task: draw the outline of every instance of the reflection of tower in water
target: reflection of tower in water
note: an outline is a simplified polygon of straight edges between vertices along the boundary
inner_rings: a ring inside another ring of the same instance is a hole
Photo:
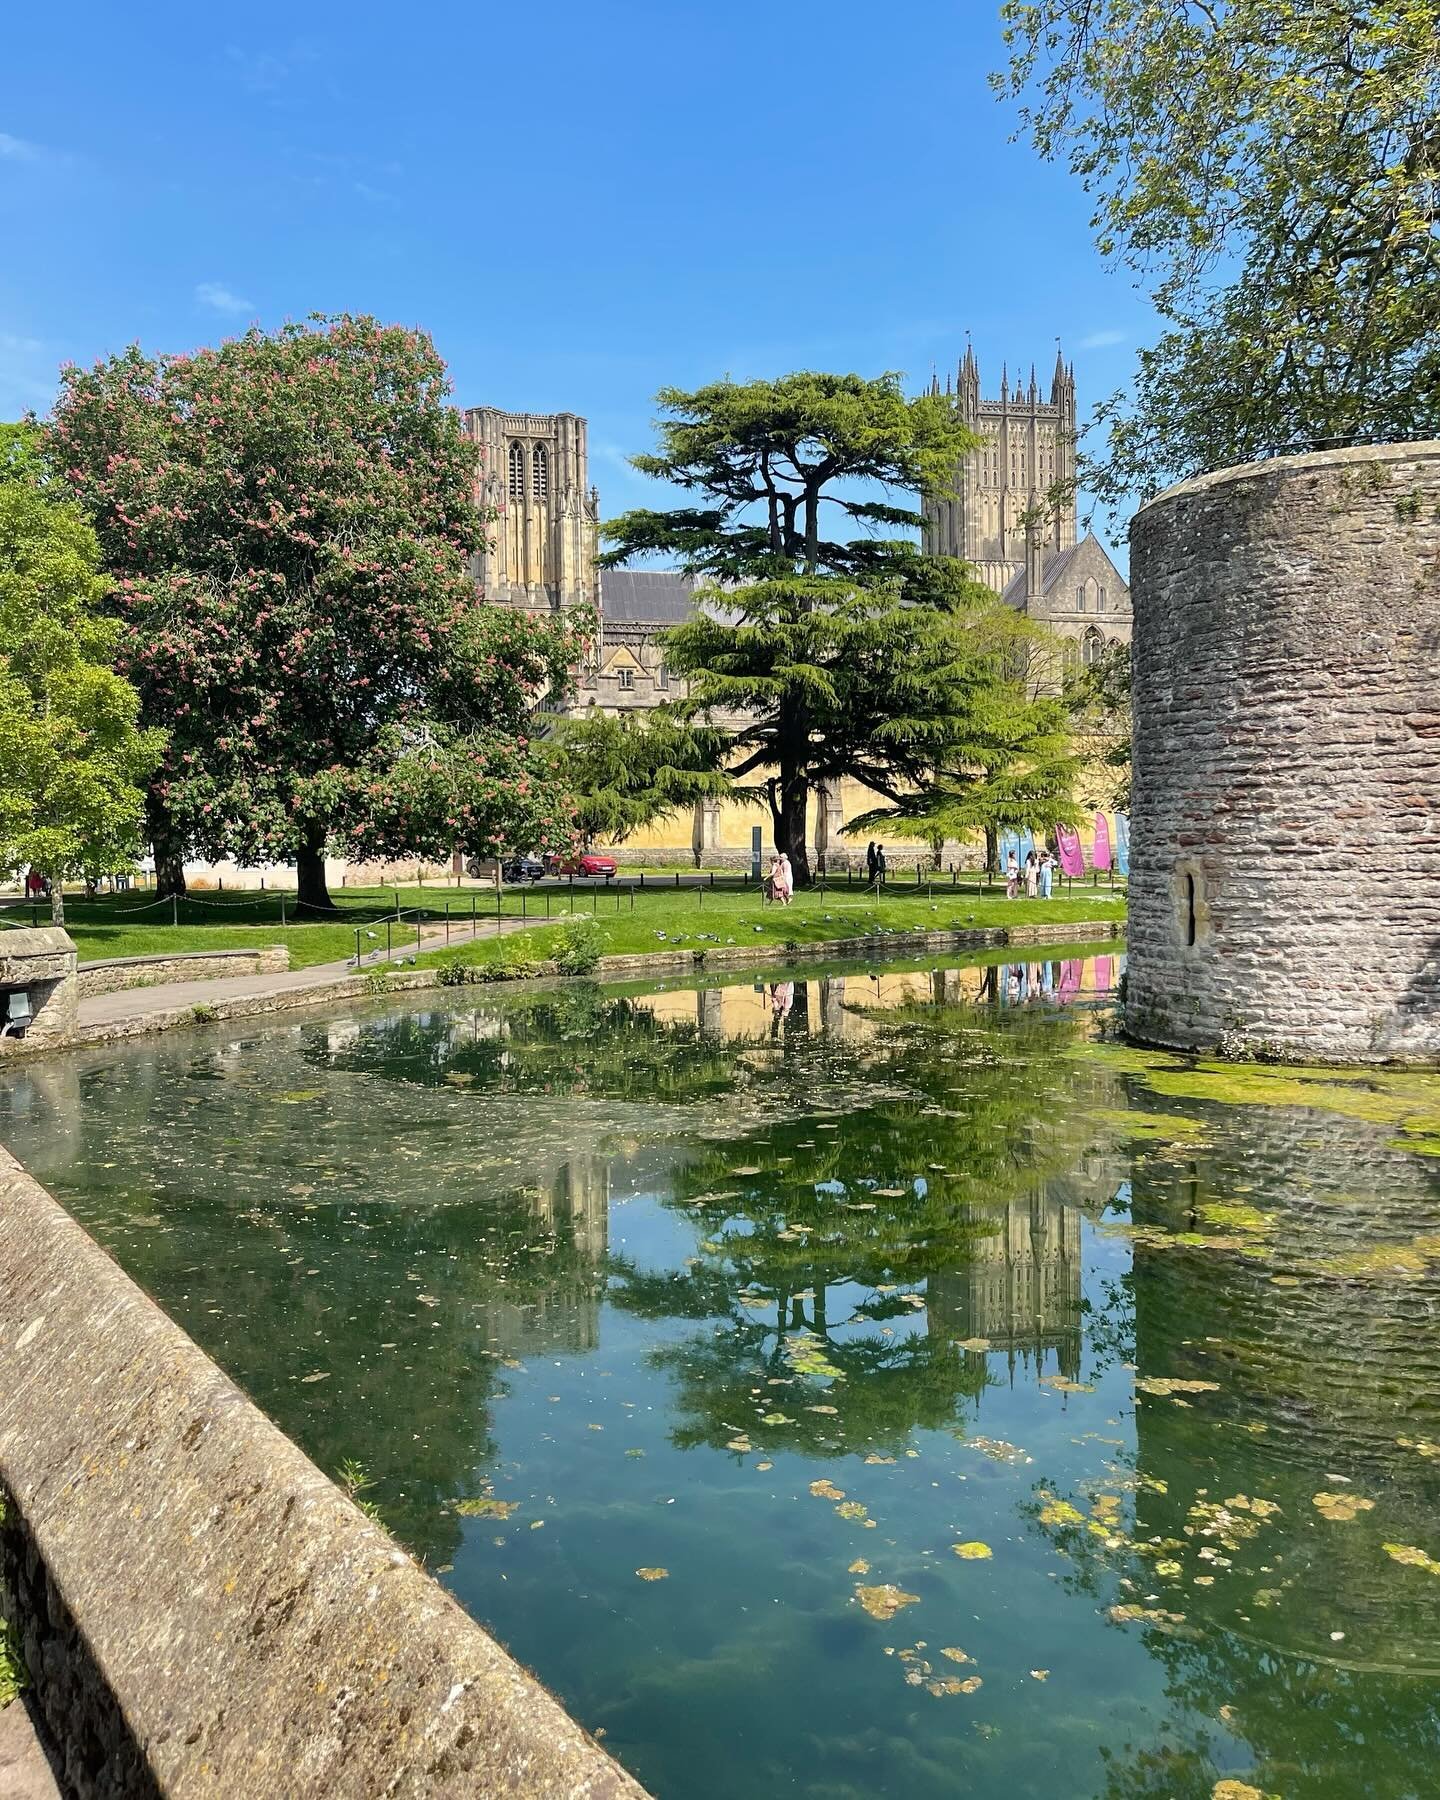
[[[1440,1168],[1389,1145],[1395,1127],[1297,1108],[1256,1106],[1215,1117],[1215,1140],[1186,1158],[1137,1156],[1132,1179],[1136,1224],[1224,1236],[1226,1220],[1206,1209],[1245,1203],[1270,1221],[1253,1254],[1166,1242],[1137,1245],[1135,1263],[1136,1360],[1144,1376],[1212,1379],[1218,1388],[1183,1409],[1166,1397],[1143,1397],[1137,1416],[1139,1471],[1148,1480],[1139,1500],[1137,1536],[1182,1536],[1196,1492],[1258,1496],[1280,1505],[1259,1540],[1264,1552],[1215,1570],[1213,1585],[1186,1592],[1186,1614],[1233,1634],[1212,1653],[1225,1694],[1305,1691],[1315,1738],[1365,1733],[1356,1710],[1369,1703],[1390,1711],[1398,1743],[1431,1711],[1417,1676],[1440,1672],[1440,1580],[1387,1556],[1385,1541],[1436,1549],[1440,1463],[1417,1448],[1440,1440],[1440,1266],[1416,1246],[1440,1242]],[[1313,1502],[1323,1492],[1339,1492],[1370,1503],[1350,1523],[1327,1524]],[[1393,1788],[1377,1777],[1371,1793],[1409,1792],[1397,1761]]]
[[[1039,1377],[1052,1354],[1058,1371],[1068,1379],[1077,1378],[1082,1355],[1080,1212],[1049,1196],[1043,1186],[1027,1197],[996,1208],[975,1207],[968,1212],[977,1234],[969,1260],[931,1273],[927,1283],[929,1330],[956,1340],[987,1339],[992,1353],[1006,1353],[1012,1383],[1019,1369]]]
[[[485,1308],[484,1332],[492,1345],[514,1355],[583,1351],[598,1348],[600,1296],[603,1284],[603,1263],[608,1249],[609,1159],[600,1153],[573,1154],[554,1171],[545,1185],[525,1191],[534,1235],[527,1254],[544,1261],[545,1279],[539,1283],[516,1281],[516,1299],[493,1299]]]

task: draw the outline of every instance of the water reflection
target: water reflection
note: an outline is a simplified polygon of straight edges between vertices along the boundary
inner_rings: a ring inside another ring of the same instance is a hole
[[[557,989],[200,1033],[33,1066],[0,1085],[5,1139],[325,1468],[360,1460],[393,1527],[659,1792],[734,1793],[737,1720],[744,1719],[744,1778],[803,1794],[1196,1796],[1228,1776],[1287,1797],[1423,1794],[1440,1660],[1440,1434],[1440,1168],[1437,1084],[1415,1076],[1311,1081],[1218,1072],[1100,1042],[1122,959],[768,972],[757,980]],[[867,1617],[855,1594],[866,1584],[902,1596],[893,1620]]]

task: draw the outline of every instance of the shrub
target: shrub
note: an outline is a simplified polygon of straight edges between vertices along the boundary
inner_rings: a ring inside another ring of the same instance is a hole
[[[603,932],[593,918],[572,917],[563,922],[556,930],[553,941],[554,964],[561,973],[569,975],[589,974],[598,967],[604,950]]]
[[[478,977],[467,965],[454,958],[442,962],[438,965],[437,978],[439,985],[446,987],[467,985]]]

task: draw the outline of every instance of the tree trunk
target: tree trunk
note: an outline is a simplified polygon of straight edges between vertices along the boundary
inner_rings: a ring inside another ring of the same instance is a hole
[[[184,847],[168,811],[152,792],[146,802],[147,826],[154,856],[157,897],[185,896],[186,891],[183,851]]]
[[[775,850],[788,855],[795,889],[808,888],[812,883],[806,839],[809,785],[805,778],[794,774],[785,775],[783,771],[781,777],[770,785],[770,796]]]
[[[63,928],[65,923],[63,880],[56,874],[51,879],[51,907],[52,925]]]
[[[327,889],[325,869],[325,828],[323,824],[312,823],[305,826],[297,854],[297,900],[300,905],[323,911],[335,910]]]

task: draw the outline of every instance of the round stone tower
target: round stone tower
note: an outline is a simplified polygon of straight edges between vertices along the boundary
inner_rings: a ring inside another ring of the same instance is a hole
[[[1173,1047],[1335,1062],[1440,1061],[1440,441],[1306,454],[1219,472],[1174,487],[1142,508],[1132,526],[1134,768],[1126,1028],[1137,1038]]]

